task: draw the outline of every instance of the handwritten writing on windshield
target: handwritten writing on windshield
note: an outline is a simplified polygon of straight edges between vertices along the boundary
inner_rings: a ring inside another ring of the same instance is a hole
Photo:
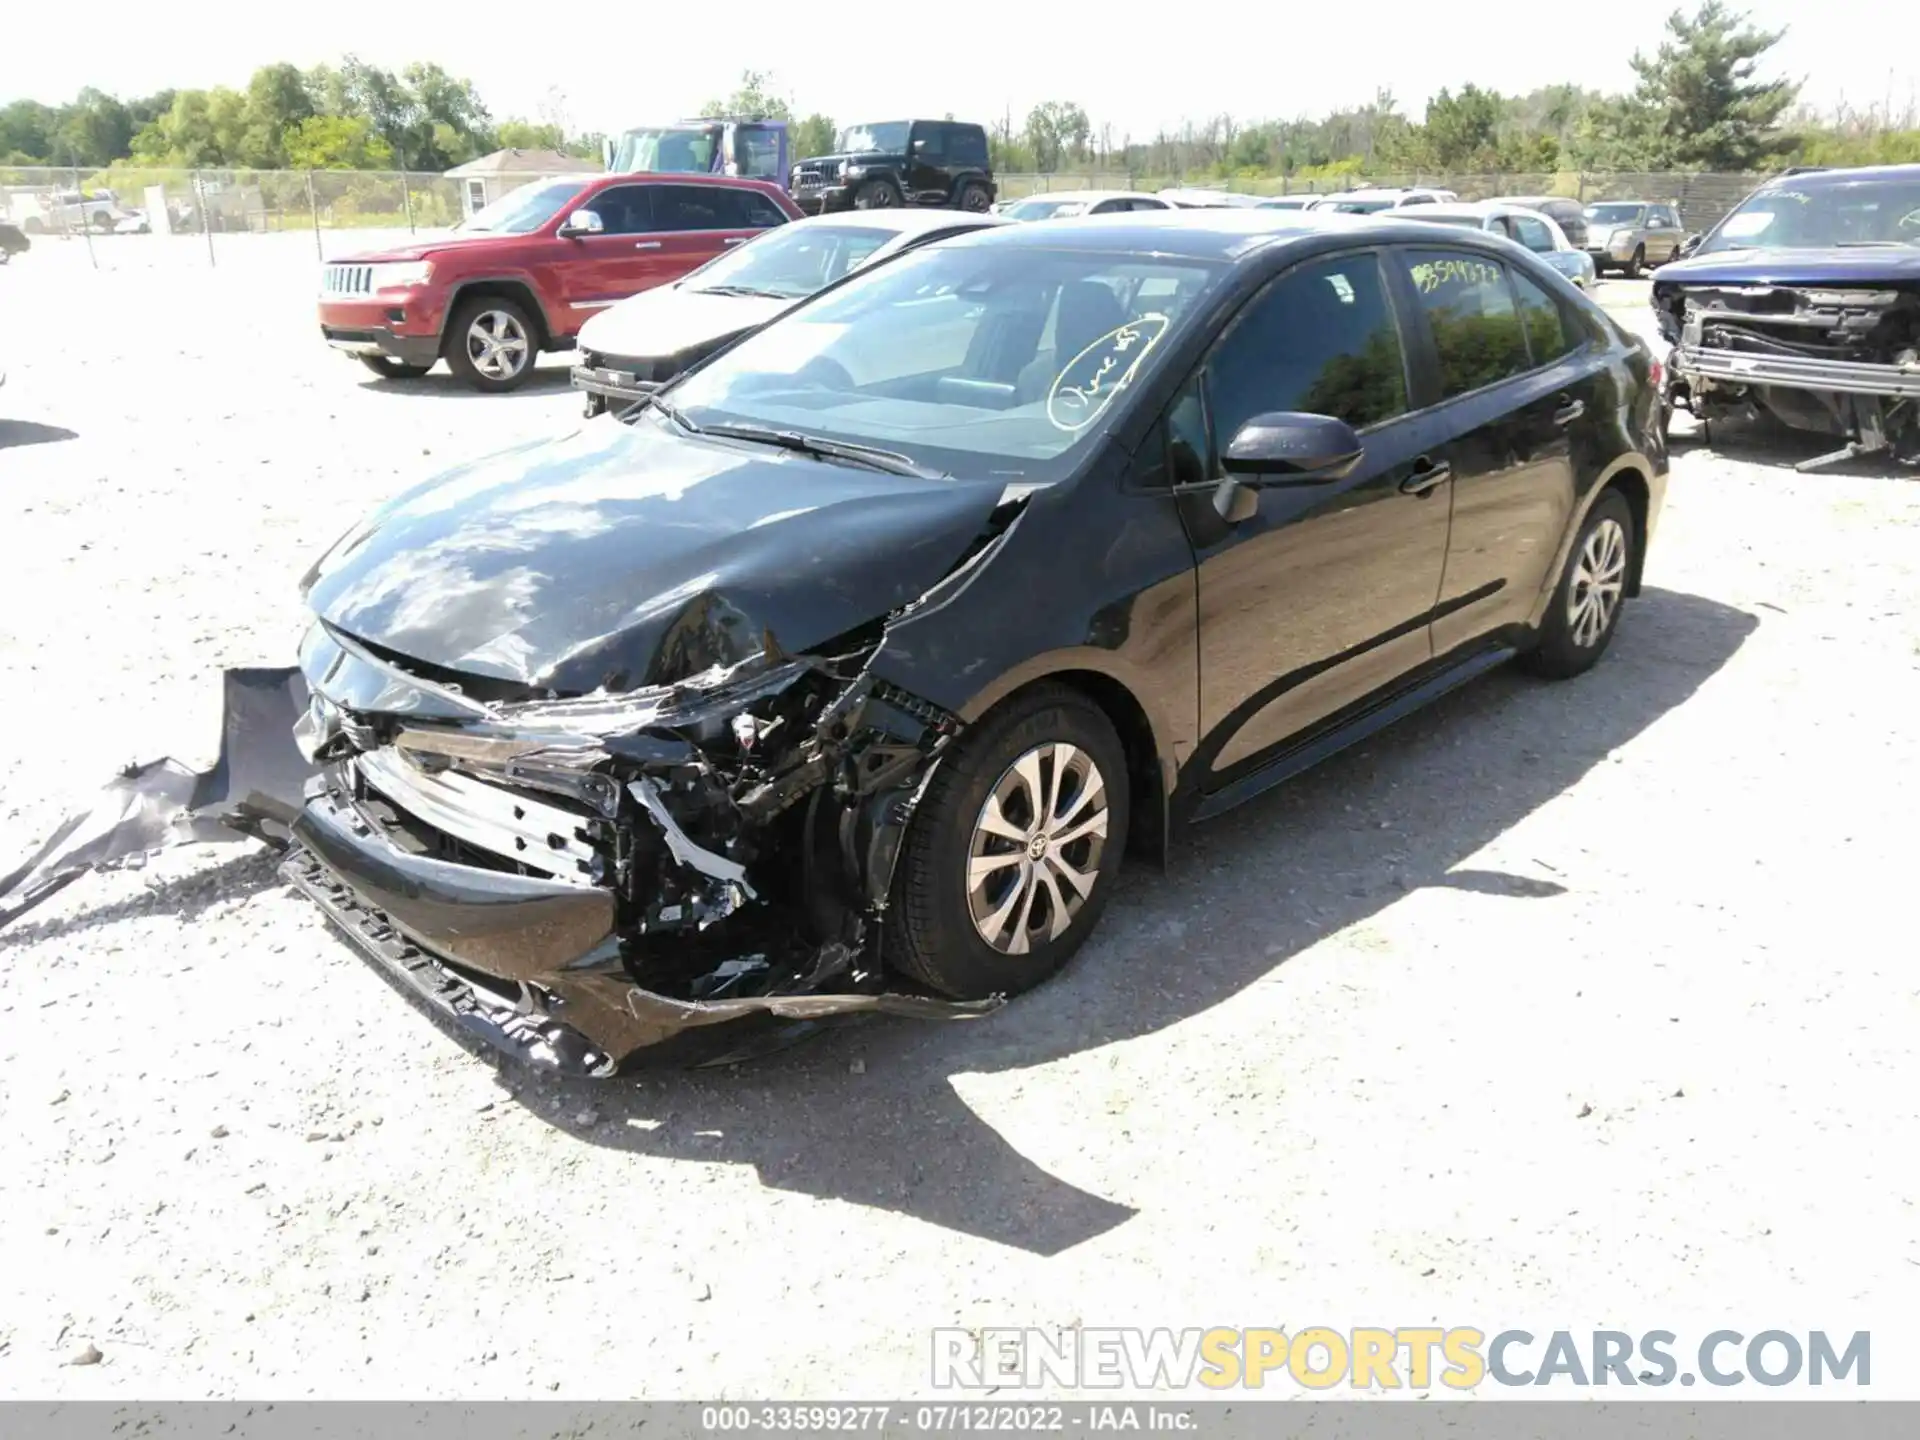
[[[1170,327],[1167,315],[1148,312],[1105,334],[1076,354],[1055,378],[1047,398],[1047,418],[1057,428],[1072,434],[1090,425],[1139,370],[1142,363]]]

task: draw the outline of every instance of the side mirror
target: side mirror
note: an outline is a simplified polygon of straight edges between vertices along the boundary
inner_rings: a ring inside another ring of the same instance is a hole
[[[1683,241],[1679,253],[1683,258],[1691,255],[1697,251],[1703,240],[1703,235],[1699,233],[1689,234]]]
[[[1364,446],[1350,425],[1334,417],[1296,412],[1272,412],[1251,417],[1234,435],[1219,462],[1230,476],[1240,477],[1257,486],[1311,485],[1335,482],[1348,476],[1364,456]]]
[[[567,238],[604,233],[605,227],[601,216],[595,212],[583,209],[572,212],[557,233],[563,238]]]

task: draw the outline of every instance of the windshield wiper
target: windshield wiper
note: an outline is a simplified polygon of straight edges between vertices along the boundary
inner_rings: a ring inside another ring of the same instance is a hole
[[[692,293],[698,293],[756,298],[785,299],[794,298],[782,293],[757,287],[727,284],[696,288]]]
[[[718,425],[706,427],[702,434],[768,445],[821,459],[841,460],[864,465],[883,472],[921,479],[948,479],[947,472],[923,465],[902,454],[874,447],[811,436],[795,431],[787,431],[755,426]]]
[[[642,410],[650,407],[659,413],[671,423],[690,433],[703,433],[702,428],[690,419],[658,391],[653,391],[641,398],[630,413],[637,414]]]

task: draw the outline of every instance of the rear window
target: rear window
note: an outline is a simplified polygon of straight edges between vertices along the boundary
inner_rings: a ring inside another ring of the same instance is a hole
[[[984,131],[979,126],[956,126],[950,131],[948,141],[948,161],[952,165],[985,167],[988,162],[988,149]]]

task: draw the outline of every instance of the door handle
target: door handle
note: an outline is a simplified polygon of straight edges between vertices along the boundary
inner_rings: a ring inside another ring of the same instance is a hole
[[[635,244],[634,248],[637,250],[648,250],[659,249],[662,243],[658,241],[642,241]]]
[[[1566,400],[1553,414],[1553,423],[1557,426],[1566,426],[1582,417],[1585,412],[1584,401],[1577,399]]]
[[[1425,496],[1451,477],[1451,464],[1445,461],[1434,462],[1423,457],[1416,464],[1414,470],[1400,485],[1402,493],[1417,496]]]

